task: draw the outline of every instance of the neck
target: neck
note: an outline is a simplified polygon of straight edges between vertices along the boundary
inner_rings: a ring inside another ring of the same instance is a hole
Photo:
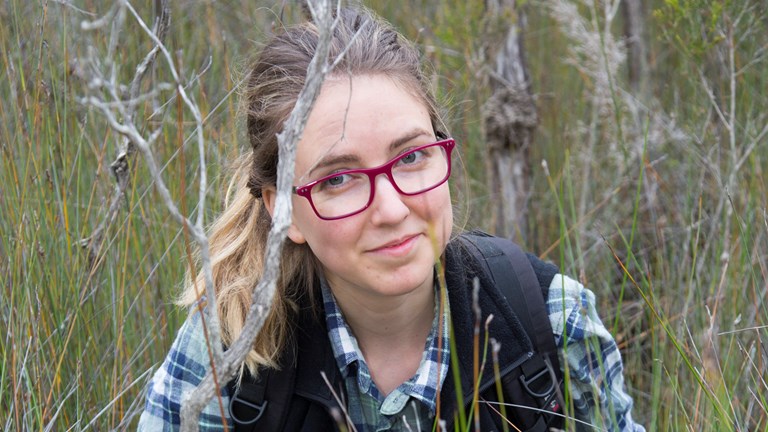
[[[386,343],[390,341],[401,345],[410,341],[414,338],[418,338],[419,349],[423,349],[423,345],[431,327],[434,316],[434,310],[435,298],[432,283],[423,286],[409,293],[397,296],[369,296],[361,294],[333,291],[336,300],[347,322],[362,348],[368,345]]]
[[[337,302],[343,312],[345,319],[355,336],[377,388],[385,394],[389,394],[394,389],[415,374],[423,355],[425,343],[431,329],[434,315],[435,296],[431,278],[428,283],[406,294],[395,296],[376,296],[372,298],[359,293],[333,292]]]

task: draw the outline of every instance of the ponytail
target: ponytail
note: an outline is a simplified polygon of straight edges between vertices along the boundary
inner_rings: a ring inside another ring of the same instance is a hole
[[[271,218],[262,200],[254,197],[247,186],[252,160],[252,153],[239,157],[235,164],[235,172],[227,190],[224,210],[211,227],[209,238],[209,246],[217,306],[221,324],[222,343],[226,346],[231,345],[241,332],[254,295],[259,295],[255,290],[263,274],[264,259],[267,235],[271,225]],[[288,240],[283,248],[280,273],[274,298],[266,319],[244,363],[254,377],[259,366],[277,367],[276,362],[284,347],[297,311],[296,297],[308,289],[311,296],[314,290],[314,258],[306,245],[297,245]],[[188,273],[184,290],[176,303],[189,307],[196,303],[203,291],[197,287],[205,286],[202,273],[196,274],[196,280],[192,281],[192,275]]]

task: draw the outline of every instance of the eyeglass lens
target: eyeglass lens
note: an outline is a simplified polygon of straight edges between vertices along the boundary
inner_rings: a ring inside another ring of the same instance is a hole
[[[363,171],[352,171],[342,172],[315,185],[311,191],[311,198],[317,213],[325,218],[336,218],[356,212],[366,207],[371,199],[373,179]],[[391,178],[399,192],[409,195],[417,194],[432,188],[446,180],[449,171],[448,156],[444,147],[440,145],[433,145],[402,154],[395,159],[391,166]]]

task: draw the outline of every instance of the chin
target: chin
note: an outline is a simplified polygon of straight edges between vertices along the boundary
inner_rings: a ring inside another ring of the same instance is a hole
[[[432,287],[434,279],[434,261],[430,256],[430,261],[413,262],[414,268],[408,269],[400,269],[394,272],[394,277],[392,281],[392,286],[396,286],[400,287],[397,291],[401,293],[407,293],[412,292],[426,286]]]

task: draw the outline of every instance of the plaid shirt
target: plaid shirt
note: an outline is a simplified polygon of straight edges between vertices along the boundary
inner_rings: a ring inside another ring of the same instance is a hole
[[[566,276],[556,275],[550,286],[547,307],[557,345],[563,355],[562,367],[567,364],[570,382],[569,392],[573,400],[576,421],[596,426],[597,430],[642,432],[644,428],[634,422],[631,416],[632,399],[624,390],[623,368],[619,351],[613,338],[601,322],[596,312],[594,294],[576,281]],[[182,327],[168,355],[153,377],[148,389],[145,410],[141,415],[139,431],[174,431],[179,429],[180,404],[184,395],[198,385],[210,367],[199,314],[196,308]],[[414,384],[405,394],[410,394],[408,400],[416,400],[414,409],[397,410],[412,419],[421,418],[432,409],[427,401],[434,400],[435,377],[418,387],[415,383],[421,379],[421,367],[412,380]],[[221,418],[218,402],[215,397],[203,410],[199,423],[200,431],[221,431],[224,420],[231,424],[229,417]],[[226,388],[221,388],[221,399],[228,417],[229,395]],[[355,372],[349,367],[346,376],[353,376]],[[360,419],[367,418],[360,406]],[[365,382],[364,377],[355,381]],[[348,363],[345,354],[343,363]],[[357,367],[357,374],[363,368]],[[347,352],[346,346],[341,352]]]
[[[348,400],[347,407],[349,418],[358,432],[398,430],[431,431],[437,404],[438,385],[442,386],[449,364],[449,329],[448,325],[449,313],[448,304],[443,310],[442,329],[439,329],[439,302],[435,300],[435,311],[431,330],[427,338],[423,356],[415,375],[384,397],[373,381],[355,337],[347,324],[329,287],[323,281],[322,291],[329,337],[338,366],[345,383]],[[438,332],[442,332],[442,337],[438,338]],[[436,298],[440,297],[436,288]]]
[[[147,393],[145,409],[141,416],[138,429],[142,431],[179,431],[181,403],[185,395],[193,390],[202,380],[210,369],[207,345],[203,330],[201,315],[198,309],[194,307],[189,317],[181,328],[166,358],[151,380]],[[202,411],[199,421],[199,431],[224,431],[221,412],[217,398],[213,398]],[[228,414],[229,398],[228,390],[225,386],[220,389],[224,412]],[[233,424],[230,419],[226,418],[231,431]]]
[[[614,339],[601,321],[596,311],[594,294],[580,283],[569,277],[559,274],[554,277],[551,284],[546,305],[557,346],[561,352],[561,367],[565,369],[566,362],[569,376],[569,394],[573,401],[576,430],[636,431],[645,432],[644,427],[634,422],[631,415],[632,399],[625,391],[622,360]]]

